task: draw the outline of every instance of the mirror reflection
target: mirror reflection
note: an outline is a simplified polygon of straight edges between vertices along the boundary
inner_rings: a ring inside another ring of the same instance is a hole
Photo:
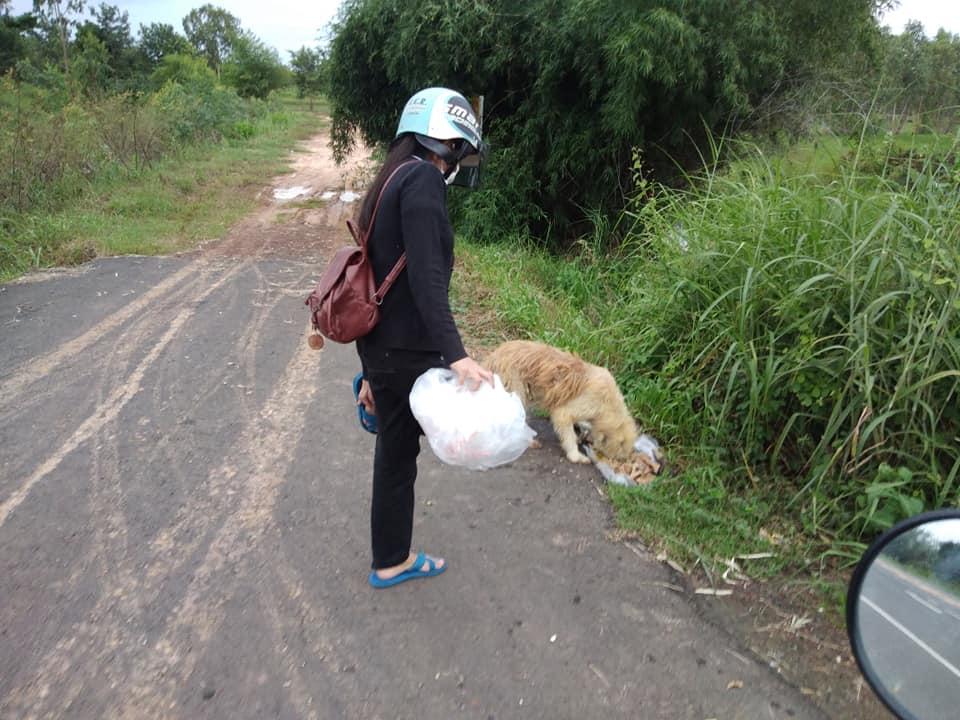
[[[864,577],[858,602],[858,628],[864,654],[873,671],[874,678],[890,697],[919,719],[960,717],[960,519],[947,519],[925,523],[893,538],[871,564]]]

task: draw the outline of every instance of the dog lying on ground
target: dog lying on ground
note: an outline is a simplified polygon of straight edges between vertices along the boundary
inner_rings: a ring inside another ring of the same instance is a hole
[[[530,341],[508,341],[497,347],[484,361],[487,368],[499,375],[507,390],[517,393],[526,408],[538,407],[548,412],[554,429],[569,460],[576,463],[590,463],[589,458],[578,449],[576,426],[587,426],[595,450],[608,458],[625,461],[632,455],[638,435],[636,423],[629,413],[615,380],[608,370],[586,362],[577,356],[542,343]]]

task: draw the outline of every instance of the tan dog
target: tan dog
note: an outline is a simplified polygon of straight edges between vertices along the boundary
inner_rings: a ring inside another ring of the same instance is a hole
[[[548,412],[554,429],[570,462],[585,463],[591,462],[578,448],[575,425],[588,425],[593,446],[599,453],[611,459],[626,460],[632,455],[638,434],[636,423],[630,415],[614,378],[608,370],[586,362],[574,355],[542,343],[530,341],[508,341],[497,347],[484,361],[487,368],[498,374],[508,390],[517,393],[526,408],[537,406]]]

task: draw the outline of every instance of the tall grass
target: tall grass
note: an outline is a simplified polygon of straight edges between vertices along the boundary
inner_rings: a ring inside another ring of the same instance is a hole
[[[610,229],[599,225],[593,237],[583,241],[575,258],[558,258],[534,251],[474,245],[470,251],[489,277],[495,278],[498,252],[513,270],[498,299],[510,334],[534,335],[612,367],[638,417],[691,466],[719,468],[722,493],[776,493],[775,514],[788,518],[811,539],[861,540],[912,511],[960,503],[960,170],[956,149],[929,158],[880,140],[863,140],[825,177],[789,175],[779,163],[753,151],[724,169],[709,169],[685,191],[657,189],[630,207],[619,222],[620,246],[608,250]],[[517,298],[535,296],[547,309],[533,312]],[[514,282],[518,276],[530,282],[535,291]],[[617,501],[631,503],[629,492]]]
[[[322,115],[291,99],[243,100],[220,86],[168,84],[143,98],[123,94],[94,99],[72,99],[44,88],[0,77],[0,150],[11,160],[0,169],[0,280],[36,267],[81,263],[99,254],[169,252],[194,245],[198,240],[216,236],[249,207],[250,186],[281,170],[280,160],[299,138],[319,129]]]

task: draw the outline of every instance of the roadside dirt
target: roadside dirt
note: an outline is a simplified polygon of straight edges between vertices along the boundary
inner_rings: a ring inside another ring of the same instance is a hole
[[[722,627],[736,638],[759,659],[797,688],[832,717],[844,720],[876,720],[893,717],[878,700],[860,672],[853,657],[842,618],[819,605],[817,595],[808,585],[793,583],[785,579],[774,579],[764,582],[741,583],[733,588],[733,595],[726,598],[693,595],[696,605],[705,619]],[[697,586],[708,585],[703,577],[696,581]]]
[[[289,174],[277,178],[257,195],[259,208],[231,228],[224,238],[208,248],[211,256],[275,258],[296,258],[311,262],[320,262],[334,249],[350,239],[344,224],[356,211],[371,170],[368,150],[359,144],[341,166],[335,163],[328,147],[329,137],[324,133],[313,137],[303,143],[291,165]]]

